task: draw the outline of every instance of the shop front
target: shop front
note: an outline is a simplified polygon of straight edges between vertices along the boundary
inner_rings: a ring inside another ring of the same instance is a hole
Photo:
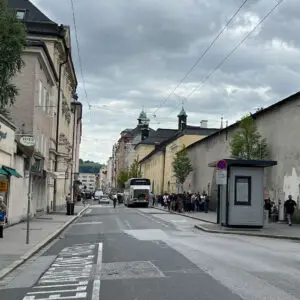
[[[16,127],[6,119],[0,115],[0,195],[3,196],[6,205],[8,209],[7,215],[9,219],[10,195],[10,191],[11,177],[15,177],[18,178],[23,177],[14,169],[14,155],[16,151],[15,133]]]

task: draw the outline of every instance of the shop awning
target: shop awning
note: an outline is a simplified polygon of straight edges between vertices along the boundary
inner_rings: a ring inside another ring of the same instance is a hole
[[[14,176],[18,178],[21,178],[22,177],[15,169],[4,166],[2,168],[10,175]]]
[[[8,174],[4,169],[0,167],[0,175],[4,175],[7,176]]]

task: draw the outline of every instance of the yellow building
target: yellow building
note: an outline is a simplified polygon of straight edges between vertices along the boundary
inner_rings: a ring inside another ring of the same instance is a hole
[[[202,121],[200,126],[191,126],[187,125],[187,115],[183,108],[182,109],[178,116],[178,130],[173,130],[172,135],[166,139],[161,139],[153,145],[153,143],[151,144],[152,148],[150,147],[138,145],[136,151],[140,154],[139,159],[142,175],[145,178],[149,178],[152,183],[152,192],[157,195],[160,195],[166,192],[169,193],[177,193],[177,188],[176,179],[173,173],[172,164],[176,153],[181,150],[184,145],[188,146],[217,131],[219,129],[207,128],[207,121]],[[146,143],[147,140],[143,141]]]

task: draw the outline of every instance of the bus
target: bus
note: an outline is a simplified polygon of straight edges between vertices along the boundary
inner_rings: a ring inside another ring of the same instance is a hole
[[[131,178],[125,183],[124,196],[124,204],[129,207],[133,205],[142,205],[148,208],[150,195],[151,185],[150,180],[145,178]]]

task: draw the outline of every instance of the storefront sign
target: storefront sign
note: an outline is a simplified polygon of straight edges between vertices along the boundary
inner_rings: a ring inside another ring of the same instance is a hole
[[[1,128],[2,127],[0,124],[0,141],[7,138],[7,132],[2,131]]]
[[[20,143],[24,146],[29,147],[34,146],[36,142],[34,137],[32,136],[22,136],[20,139]]]
[[[0,192],[8,192],[8,181],[0,181]]]

